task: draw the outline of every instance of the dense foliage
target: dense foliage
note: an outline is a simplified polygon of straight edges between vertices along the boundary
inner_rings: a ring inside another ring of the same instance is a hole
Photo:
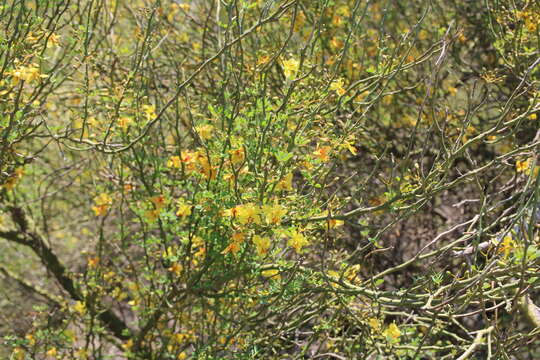
[[[536,1],[244,0],[4,0],[0,6],[0,291],[0,357],[14,359],[500,359],[536,359],[540,357],[540,311],[534,303],[540,293],[539,185],[540,5]]]

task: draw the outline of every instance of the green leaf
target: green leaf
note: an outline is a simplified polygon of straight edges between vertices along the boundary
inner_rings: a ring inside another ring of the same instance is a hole
[[[276,154],[275,153],[276,158],[280,163],[284,163],[286,162],[293,157],[293,155],[295,154],[284,151],[279,150]]]

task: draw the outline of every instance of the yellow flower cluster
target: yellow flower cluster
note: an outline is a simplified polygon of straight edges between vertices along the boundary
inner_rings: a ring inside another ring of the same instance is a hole
[[[167,167],[174,169],[181,168],[184,164],[184,169],[188,172],[192,172],[194,171],[199,173],[211,180],[216,178],[217,172],[217,167],[212,165],[209,158],[207,156],[203,151],[191,151],[187,150],[182,152],[181,156],[176,156],[178,155],[171,156],[167,162]]]
[[[401,332],[398,326],[393,322],[387,327],[386,327],[384,331],[382,331],[382,335],[386,337],[387,339],[391,341],[398,341],[401,335]],[[368,325],[370,326],[373,331],[379,333],[382,329],[382,325],[380,321],[376,318],[370,318],[368,321]]]
[[[535,33],[540,22],[540,13],[532,11],[520,11],[516,14],[519,19],[523,19],[525,27],[530,33]]]
[[[231,218],[239,225],[245,226],[250,224],[257,225],[279,225],[287,212],[283,206],[277,203],[259,206],[253,203],[247,203],[238,205],[234,207],[223,211],[223,215]],[[255,234],[252,239],[256,252],[259,256],[263,256],[267,255],[271,247],[271,238]],[[244,232],[235,232],[229,244],[222,253],[225,254],[230,253],[235,254],[240,250],[241,246],[245,239],[246,235]],[[296,235],[292,236],[296,236],[294,242],[295,246],[299,249],[303,246],[303,241]]]
[[[297,73],[299,69],[299,64],[300,64],[298,60],[291,58],[290,59],[282,61],[283,70],[286,78],[291,79],[296,76]]]
[[[287,212],[284,207],[276,203],[262,206],[258,206],[253,203],[247,203],[245,204],[241,204],[226,210],[222,213],[226,216],[232,217],[236,219],[238,223],[243,225],[250,224],[261,224],[263,218],[267,225],[279,225],[283,217]]]
[[[102,193],[93,199],[95,204],[92,208],[96,216],[102,216],[106,215],[109,209],[112,204],[112,199],[109,194],[105,193]]]
[[[294,230],[290,232],[289,237],[287,244],[289,246],[293,247],[295,251],[299,254],[302,253],[303,247],[309,244],[308,240],[306,238],[302,233],[297,231],[298,230]]]
[[[36,64],[32,64],[28,66],[20,66],[15,69],[9,73],[12,77],[12,81],[13,85],[17,85],[20,81],[31,82],[38,80],[41,78],[47,76],[41,74],[39,68]]]

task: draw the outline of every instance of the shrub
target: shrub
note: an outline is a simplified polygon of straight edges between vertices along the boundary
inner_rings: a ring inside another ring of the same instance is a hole
[[[537,358],[540,311],[534,303],[538,285],[538,223],[540,218],[537,155],[540,8],[531,2],[302,1],[236,1],[8,0],[0,9],[0,205],[1,287],[12,294],[2,303],[4,356],[14,359],[252,359],[499,358]]]

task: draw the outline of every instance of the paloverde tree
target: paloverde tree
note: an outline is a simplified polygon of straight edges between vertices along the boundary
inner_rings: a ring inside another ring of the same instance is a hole
[[[539,141],[540,5],[531,1],[500,1],[232,0],[5,0],[0,6],[0,276],[1,356],[12,359],[394,359],[539,358],[540,313],[535,304],[540,284],[538,147]]]

